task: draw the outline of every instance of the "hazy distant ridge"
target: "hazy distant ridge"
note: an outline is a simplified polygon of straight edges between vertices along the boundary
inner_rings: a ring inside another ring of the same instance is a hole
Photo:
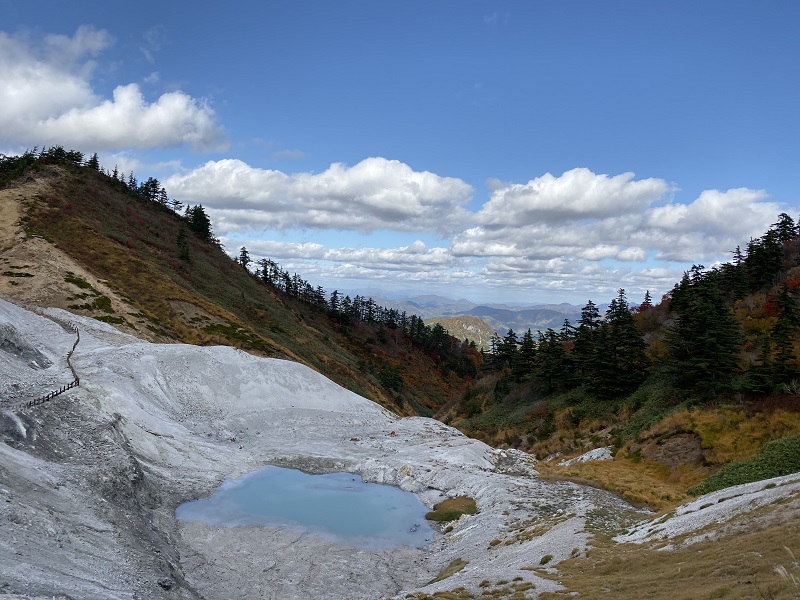
[[[497,303],[487,304],[476,304],[464,299],[455,300],[447,297],[432,295],[424,295],[401,300],[374,298],[379,304],[402,311],[420,316],[428,322],[440,322],[453,336],[462,337],[457,321],[446,321],[445,318],[464,316],[476,317],[484,322],[488,328],[502,336],[511,329],[520,334],[530,328],[533,332],[544,331],[549,328],[560,329],[565,319],[569,319],[574,324],[580,317],[581,307],[565,303],[561,304],[548,304],[525,306],[516,306]],[[479,340],[466,336],[477,344]],[[447,326],[449,322],[453,328]]]

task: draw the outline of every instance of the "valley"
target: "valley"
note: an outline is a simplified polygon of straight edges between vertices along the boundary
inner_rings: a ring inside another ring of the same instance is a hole
[[[501,597],[533,597],[565,588],[557,574],[561,562],[595,554],[599,539],[629,531],[619,542],[688,545],[720,536],[742,516],[769,509],[770,521],[795,520],[800,504],[800,474],[704,497],[648,524],[651,513],[634,508],[608,492],[566,481],[550,481],[537,477],[536,461],[521,452],[496,450],[430,418],[400,417],[338,386],[298,363],[252,356],[232,348],[146,343],[97,321],[50,308],[38,315],[0,300],[0,319],[5,335],[0,364],[3,397],[9,388],[33,390],[44,375],[68,377],[62,354],[73,335],[60,324],[69,317],[81,328],[81,344],[73,359],[81,377],[81,386],[45,405],[2,415],[2,516],[6,524],[0,547],[5,592],[25,598],[306,598],[312,596],[346,599],[447,597],[456,588],[478,597],[488,584]],[[450,496],[474,497],[479,511],[440,528],[429,546],[387,551],[360,551],[292,531],[254,526],[230,527],[175,520],[174,510],[183,501],[206,496],[221,482],[269,464],[298,468],[313,473],[344,471],[358,473],[367,481],[391,484],[416,493],[429,507]],[[26,364],[20,355],[32,347],[53,363],[46,370]],[[464,567],[448,576],[436,577],[454,563]]]
[[[677,321],[664,303],[631,316],[651,364],[625,390],[598,400],[596,389],[570,378],[594,369],[613,383],[616,372],[589,363],[523,362],[525,342],[506,341],[500,355],[483,354],[442,326],[358,296],[346,308],[328,301],[298,275],[279,285],[231,258],[212,240],[184,236],[188,220],[85,167],[39,161],[0,191],[0,521],[0,590],[11,599],[78,598],[237,598],[427,599],[603,597],[638,598],[644,584],[650,598],[671,597],[669,582],[682,573],[707,596],[792,598],[797,561],[783,548],[800,523],[800,476],[793,464],[800,411],[793,389],[747,397],[722,394],[712,401],[680,390],[655,361],[670,358],[665,330]],[[287,529],[253,526],[229,527],[175,519],[175,509],[183,502],[208,496],[218,485],[270,464],[313,473],[348,472],[416,494],[430,510],[445,499],[472,498],[478,511],[438,523],[430,545],[367,552]],[[779,318],[764,294],[735,301],[751,344]],[[39,406],[22,405],[73,380],[64,356],[76,339],[70,321],[80,329],[80,342],[72,359],[81,384]],[[458,309],[509,320],[522,310],[461,304]],[[547,334],[556,360],[572,356],[575,340]],[[744,366],[755,374],[760,366],[750,353]],[[539,307],[563,317],[568,307]],[[544,367],[562,369],[555,379]]]

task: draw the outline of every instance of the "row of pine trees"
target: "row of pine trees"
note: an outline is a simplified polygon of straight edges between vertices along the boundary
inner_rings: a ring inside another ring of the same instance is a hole
[[[533,383],[541,396],[580,387],[599,400],[621,399],[628,395],[654,373],[669,382],[676,391],[704,400],[730,393],[756,395],[800,390],[800,238],[800,226],[784,212],[763,236],[748,241],[745,252],[738,248],[733,251],[733,260],[706,270],[703,265],[694,265],[655,307],[648,291],[642,304],[632,307],[621,288],[603,316],[591,300],[582,308],[580,320],[574,325],[566,321],[560,331],[526,332],[520,338],[511,330],[502,338],[495,336],[484,363],[487,370],[501,372],[518,384]]]
[[[654,373],[669,379],[674,387],[706,399],[728,393],[764,394],[779,390],[800,389],[800,365],[798,359],[800,340],[800,225],[784,212],[762,237],[748,240],[744,251],[737,246],[730,261],[707,270],[695,264],[655,307],[648,292],[640,306],[631,306],[622,288],[603,315],[591,300],[584,306],[577,324],[566,322],[559,331],[525,332],[520,338],[511,330],[502,338],[496,336],[482,360],[474,345],[451,337],[441,325],[428,326],[418,317],[377,305],[371,298],[341,296],[337,290],[328,295],[321,286],[313,286],[295,273],[291,275],[271,259],[259,260],[253,273],[247,248],[242,248],[236,261],[270,288],[322,311],[342,326],[366,326],[400,331],[411,343],[427,352],[446,368],[466,377],[476,377],[481,361],[484,371],[503,373],[516,384],[533,383],[544,395],[581,387],[600,400],[624,398]],[[34,164],[71,163],[104,173],[116,185],[137,197],[180,212],[184,204],[170,198],[159,181],[151,177],[139,184],[132,172],[126,177],[115,169],[109,173],[100,167],[97,154],[87,157],[80,152],[57,146],[12,157],[0,155],[0,185],[14,178]],[[186,206],[177,245],[182,259],[190,263],[186,231],[205,241],[216,243],[209,217],[201,205]]]
[[[269,258],[261,259],[255,262],[256,268],[251,272],[250,267],[253,262],[246,247],[242,247],[235,261],[253,276],[272,289],[324,313],[342,327],[371,327],[380,333],[379,337],[387,337],[380,331],[399,331],[406,340],[432,357],[442,371],[455,373],[460,377],[475,378],[482,359],[475,343],[455,338],[438,322],[428,326],[421,317],[379,305],[370,297],[356,295],[352,298],[335,290],[328,295],[322,286],[314,286],[297,274],[283,269],[280,264]]]
[[[494,337],[485,359],[485,368],[492,371],[508,371],[517,383],[534,379],[545,393],[560,392],[580,386],[589,386],[600,399],[612,398],[631,393],[646,377],[650,362],[645,352],[646,344],[634,320],[634,313],[627,299],[625,289],[620,289],[603,316],[591,300],[582,308],[580,320],[573,326],[567,319],[559,332],[549,328],[535,336],[529,328],[519,340],[512,329],[502,338]],[[647,295],[645,304],[651,303]]]

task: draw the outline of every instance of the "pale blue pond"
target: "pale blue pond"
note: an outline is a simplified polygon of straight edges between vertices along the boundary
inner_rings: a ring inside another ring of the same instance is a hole
[[[297,470],[269,466],[237,479],[225,481],[210,498],[187,502],[177,508],[176,517],[181,520],[198,520],[209,524],[226,526],[257,525],[308,532],[331,541],[368,550],[407,546],[421,547],[432,539],[433,532],[424,517],[428,509],[416,495],[391,486],[364,482],[359,475],[344,473],[310,475]]]

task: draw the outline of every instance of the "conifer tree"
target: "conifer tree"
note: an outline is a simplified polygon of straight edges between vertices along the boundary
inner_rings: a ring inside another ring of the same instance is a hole
[[[681,387],[699,391],[701,395],[712,396],[731,388],[733,378],[739,369],[740,336],[735,319],[719,289],[699,276],[686,290],[683,300],[677,307],[678,319],[668,337],[668,344],[672,371]]]
[[[646,377],[648,362],[644,351],[645,343],[635,323],[624,289],[619,289],[617,297],[610,302],[598,339],[593,377],[597,395],[607,400],[623,396],[634,390]]]
[[[645,311],[652,308],[652,298],[648,289],[646,292],[643,301],[639,307],[639,312]]]
[[[752,292],[771,287],[783,267],[783,249],[777,230],[771,229],[757,241],[752,240],[748,243],[746,264],[751,293]]]
[[[733,252],[733,264],[725,264],[726,284],[734,299],[742,299],[748,294],[748,282],[746,262],[739,245]]]
[[[204,210],[201,204],[194,206],[187,206],[185,213],[185,218],[190,229],[201,239],[208,241],[212,241],[213,237],[211,222]]]
[[[517,381],[521,381],[532,373],[534,367],[536,356],[536,344],[530,327],[523,335],[518,350],[515,355],[512,366],[512,374]]]
[[[776,353],[774,367],[776,379],[775,383],[788,383],[792,380],[800,377],[800,370],[798,366],[797,355],[794,348],[794,341],[800,325],[800,311],[798,311],[796,293],[784,282],[781,287],[777,302],[780,311],[772,331],[772,337],[776,346]]]
[[[249,253],[246,247],[242,246],[238,257],[238,261],[239,265],[243,267],[244,269],[249,271],[248,268],[252,261],[250,257]]]
[[[568,383],[571,379],[568,368],[566,352],[559,336],[552,328],[548,328],[544,334],[540,330],[537,348],[537,354],[539,361],[537,372],[537,378],[541,380],[547,390],[556,391],[568,388]]]
[[[574,345],[572,353],[576,374],[580,383],[588,383],[594,378],[598,349],[598,334],[601,322],[601,316],[598,308],[590,299],[581,311],[581,315],[574,333]]]
[[[776,223],[772,225],[772,227],[776,233],[778,239],[782,244],[798,236],[798,229],[792,217],[785,213],[781,213]]]
[[[518,342],[516,334],[513,329],[509,329],[506,335],[502,339],[499,345],[497,356],[500,368],[507,368],[511,367],[515,359],[518,349]]]

